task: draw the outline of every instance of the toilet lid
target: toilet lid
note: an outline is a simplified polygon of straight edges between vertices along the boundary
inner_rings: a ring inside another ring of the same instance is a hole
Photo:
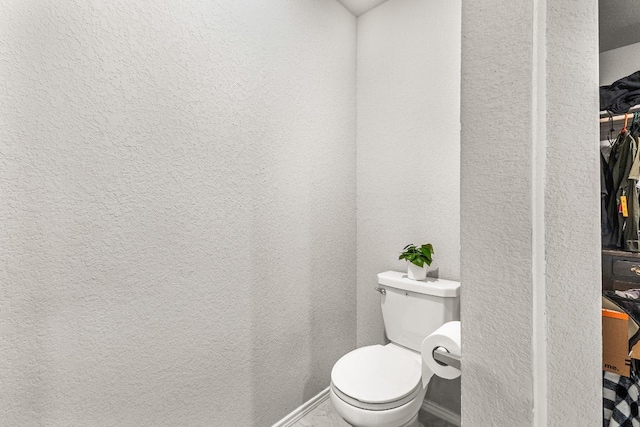
[[[331,375],[331,379],[333,386],[346,395],[361,402],[376,404],[380,404],[398,401],[413,393],[421,383],[421,359],[420,355],[390,344],[385,346],[376,345],[359,348],[345,355],[334,365]]]

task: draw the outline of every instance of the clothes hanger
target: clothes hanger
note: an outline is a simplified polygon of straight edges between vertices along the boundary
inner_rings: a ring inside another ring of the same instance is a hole
[[[611,148],[614,144],[616,140],[612,138],[615,131],[615,130],[613,122],[613,118],[612,113],[608,110],[607,109],[607,113],[609,117],[609,129],[607,137]]]

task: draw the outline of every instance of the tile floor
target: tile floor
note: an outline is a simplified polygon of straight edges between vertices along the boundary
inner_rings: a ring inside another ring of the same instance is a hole
[[[330,399],[326,399],[317,407],[295,423],[292,427],[350,427],[335,411],[331,403]],[[458,427],[453,424],[449,423],[422,411],[419,413],[419,419],[425,427]]]
[[[331,402],[328,398],[292,426],[293,427],[350,427],[335,411]]]

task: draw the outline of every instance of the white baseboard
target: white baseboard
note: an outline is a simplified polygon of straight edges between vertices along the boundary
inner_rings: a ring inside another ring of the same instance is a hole
[[[275,423],[272,427],[290,427],[299,420],[314,409],[323,402],[329,397],[329,386],[318,394],[294,410],[286,416],[279,421]]]
[[[318,394],[294,410],[279,421],[275,423],[272,427],[290,427],[326,400],[329,396],[329,386]],[[461,419],[460,415],[438,405],[428,400],[424,400],[422,404],[421,409],[436,416],[441,419],[458,426],[461,426]]]
[[[442,419],[448,422],[457,426],[461,426],[461,416],[458,414],[440,406],[428,400],[424,400],[421,409]]]

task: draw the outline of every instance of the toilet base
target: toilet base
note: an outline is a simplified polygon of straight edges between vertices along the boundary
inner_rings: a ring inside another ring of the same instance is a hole
[[[399,427],[424,427],[424,425],[418,421],[418,414],[416,414],[413,418],[406,423]],[[353,427],[353,425],[348,423],[346,424],[348,424]]]
[[[330,391],[330,399],[337,413],[350,425],[356,427],[423,427],[418,418],[418,413],[421,407],[422,402],[426,393],[426,388],[423,388],[416,398],[410,402],[394,409],[378,411],[366,410],[352,406],[339,398],[331,388]]]
[[[418,415],[417,413],[414,417],[405,424],[400,427],[424,427],[422,423],[420,423],[418,419]]]
[[[424,427],[424,425],[423,424],[419,422],[417,413],[416,416],[415,416],[405,424],[399,427]],[[348,423],[346,424],[348,424],[353,427],[353,425]]]

